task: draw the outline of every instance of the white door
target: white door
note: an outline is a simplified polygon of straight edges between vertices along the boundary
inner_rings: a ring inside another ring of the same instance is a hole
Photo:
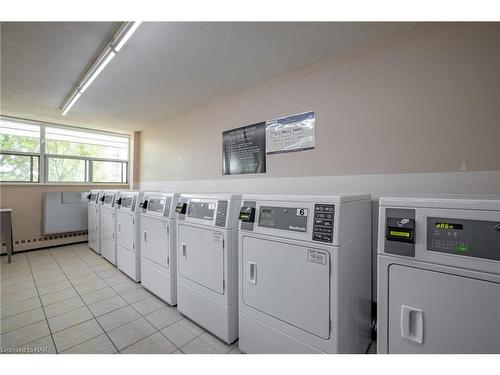
[[[101,209],[101,232],[104,237],[114,238],[115,225],[114,224],[114,210],[112,209]]]
[[[500,284],[491,282],[444,273],[398,265],[391,265],[389,269],[389,329],[389,353],[500,353]]]
[[[244,304],[287,323],[324,339],[329,339],[330,335],[330,256],[327,251],[271,240],[266,240],[244,236],[242,243],[242,256],[240,260],[242,268],[242,300]]]
[[[220,294],[224,294],[224,249],[223,245],[224,237],[222,232],[183,224],[178,226],[178,257],[179,275],[191,280]]]
[[[131,250],[135,250],[135,216],[127,213],[122,212],[118,210],[117,213],[117,244]]]
[[[142,256],[143,256],[160,265],[166,267],[168,266],[167,259],[169,256],[169,233],[167,221],[142,215],[141,222],[142,229],[141,238],[141,246]]]

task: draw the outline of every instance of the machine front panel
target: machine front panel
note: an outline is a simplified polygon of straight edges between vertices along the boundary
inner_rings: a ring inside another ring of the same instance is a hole
[[[242,240],[241,278],[242,282],[242,300],[244,304],[300,329],[326,340],[330,338],[330,255],[328,251],[277,241],[244,236]]]
[[[500,284],[488,281],[401,265],[394,264],[389,266],[388,313],[388,353],[448,353],[452,354],[465,353],[500,353]]]
[[[462,219],[437,217],[427,217],[427,250],[436,252],[493,260],[500,261],[500,222]]]
[[[305,207],[287,207],[265,206],[260,206],[259,213],[258,225],[262,227],[292,231],[297,232],[307,232],[309,209]]]
[[[167,267],[167,259],[169,255],[169,236],[167,233],[167,229],[168,225],[166,221],[144,216],[142,218],[142,226],[141,251],[143,256],[164,267]]]
[[[134,220],[135,220],[133,215],[124,213],[117,211],[117,243],[122,246],[130,250],[134,250],[135,246],[134,243],[135,225]]]
[[[111,238],[115,231],[114,209],[102,209],[101,212],[101,231],[105,237],[106,236],[107,236]]]
[[[108,206],[112,206],[114,201],[114,195],[105,195],[104,200],[104,205]]]
[[[179,275],[210,289],[220,294],[224,294],[224,234],[221,232],[188,225],[178,225],[178,245],[177,249],[178,257],[178,271]]]

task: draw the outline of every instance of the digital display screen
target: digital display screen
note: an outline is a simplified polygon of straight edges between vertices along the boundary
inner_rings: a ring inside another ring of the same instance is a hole
[[[390,237],[391,236],[406,238],[410,238],[411,234],[410,232],[400,231],[390,230],[389,233]]]
[[[452,223],[442,222],[439,222],[435,223],[435,229],[455,230],[461,230],[463,229],[463,225],[461,224]]]
[[[199,218],[207,220],[213,220],[214,214],[216,204],[208,202],[197,202],[191,201],[189,204],[188,213],[188,217]]]

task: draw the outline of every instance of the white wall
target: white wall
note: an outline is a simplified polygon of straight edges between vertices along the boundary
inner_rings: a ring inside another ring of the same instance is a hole
[[[140,188],[182,191],[219,191],[299,193],[369,192],[374,196],[420,193],[500,193],[500,24],[450,24],[427,26],[388,38],[316,65],[308,67],[178,118],[145,130],[141,133],[140,158]],[[311,151],[267,156],[267,174],[240,176],[221,176],[221,133],[225,130],[308,110],[316,111],[316,148]]]

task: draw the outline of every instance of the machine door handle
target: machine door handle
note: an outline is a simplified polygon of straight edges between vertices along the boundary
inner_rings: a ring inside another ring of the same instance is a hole
[[[401,336],[406,339],[417,343],[422,344],[423,342],[423,311],[409,306],[403,305],[401,307]]]
[[[118,223],[118,230],[121,234],[121,223]]]
[[[166,267],[168,270],[170,262],[170,257],[167,257],[167,267]]]
[[[144,242],[147,242],[147,232],[145,231],[144,230],[143,235]]]
[[[182,257],[185,261],[187,259],[186,248],[186,244],[184,243],[183,242],[181,246],[182,248]]]
[[[254,262],[249,261],[247,264],[247,278],[249,283],[255,285],[256,283],[256,263]]]

